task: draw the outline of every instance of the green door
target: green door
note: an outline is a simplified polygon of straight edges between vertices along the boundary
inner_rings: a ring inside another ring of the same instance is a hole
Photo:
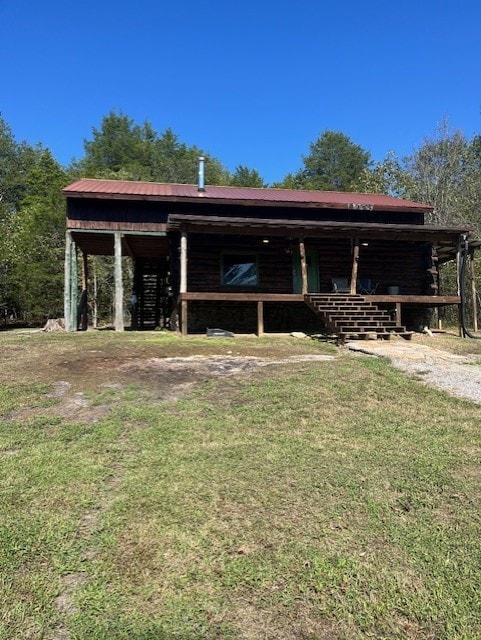
[[[308,279],[308,292],[312,293],[319,292],[319,269],[318,250],[306,250],[307,273]],[[302,276],[299,252],[293,254],[293,293],[302,293]]]

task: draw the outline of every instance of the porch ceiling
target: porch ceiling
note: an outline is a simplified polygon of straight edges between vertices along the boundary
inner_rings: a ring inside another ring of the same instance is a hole
[[[446,261],[455,258],[459,236],[463,234],[470,235],[470,230],[465,227],[450,227],[430,225],[391,224],[379,223],[351,223],[331,221],[298,220],[282,219],[260,219],[178,214],[170,214],[168,218],[167,230],[173,230],[183,228],[195,232],[233,234],[254,234],[277,235],[295,234],[300,236],[311,237],[320,236],[371,239],[425,241],[436,243],[440,251],[440,259]]]
[[[167,257],[169,254],[169,247],[167,237],[163,235],[148,234],[122,233],[122,254],[134,258],[154,258]],[[114,256],[114,233],[73,231],[72,234],[73,239],[84,254],[93,255]]]

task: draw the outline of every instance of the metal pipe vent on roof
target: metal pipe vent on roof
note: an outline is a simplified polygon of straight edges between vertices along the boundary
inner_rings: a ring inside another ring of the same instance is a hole
[[[205,160],[204,156],[201,156],[197,159],[199,160],[198,175],[198,192],[205,192],[205,183],[204,164]]]

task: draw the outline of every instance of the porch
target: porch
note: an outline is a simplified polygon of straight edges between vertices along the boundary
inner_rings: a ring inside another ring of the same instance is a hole
[[[395,295],[351,295],[316,293],[303,294],[241,293],[209,292],[184,292],[179,295],[176,306],[182,335],[186,337],[189,333],[189,305],[199,303],[230,305],[246,305],[251,307],[251,311],[255,319],[257,336],[262,336],[270,330],[266,325],[266,307],[278,305],[294,307],[298,305],[313,307],[313,301],[322,301],[333,313],[343,309],[346,314],[351,306],[366,303],[372,307],[363,315],[377,326],[348,325],[344,335],[366,337],[376,333],[383,333],[382,337],[389,339],[392,334],[409,334],[402,322],[404,310],[417,308],[426,310],[445,306],[454,305],[459,309],[461,300],[459,296]],[[324,323],[329,325],[329,311],[319,314]],[[357,320],[362,320],[363,314],[361,308],[355,308],[353,315],[357,316]],[[382,314],[376,318],[372,315],[379,311],[387,313],[388,317]],[[339,328],[332,323],[330,328],[334,331]],[[390,323],[383,325],[383,320]]]

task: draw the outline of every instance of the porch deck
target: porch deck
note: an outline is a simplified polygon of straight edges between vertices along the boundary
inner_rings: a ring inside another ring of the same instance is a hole
[[[180,323],[182,335],[188,336],[188,306],[189,302],[253,303],[257,305],[257,335],[264,336],[264,303],[306,303],[306,297],[303,293],[281,294],[272,293],[224,292],[185,292],[178,295],[176,308],[180,308]],[[461,300],[459,296],[409,295],[366,295],[361,297],[368,302],[390,307],[396,310],[397,326],[401,325],[400,319],[403,305],[431,308],[453,305],[460,306]],[[319,293],[318,295],[329,298],[335,304],[338,294]],[[310,292],[310,296],[318,294]]]

